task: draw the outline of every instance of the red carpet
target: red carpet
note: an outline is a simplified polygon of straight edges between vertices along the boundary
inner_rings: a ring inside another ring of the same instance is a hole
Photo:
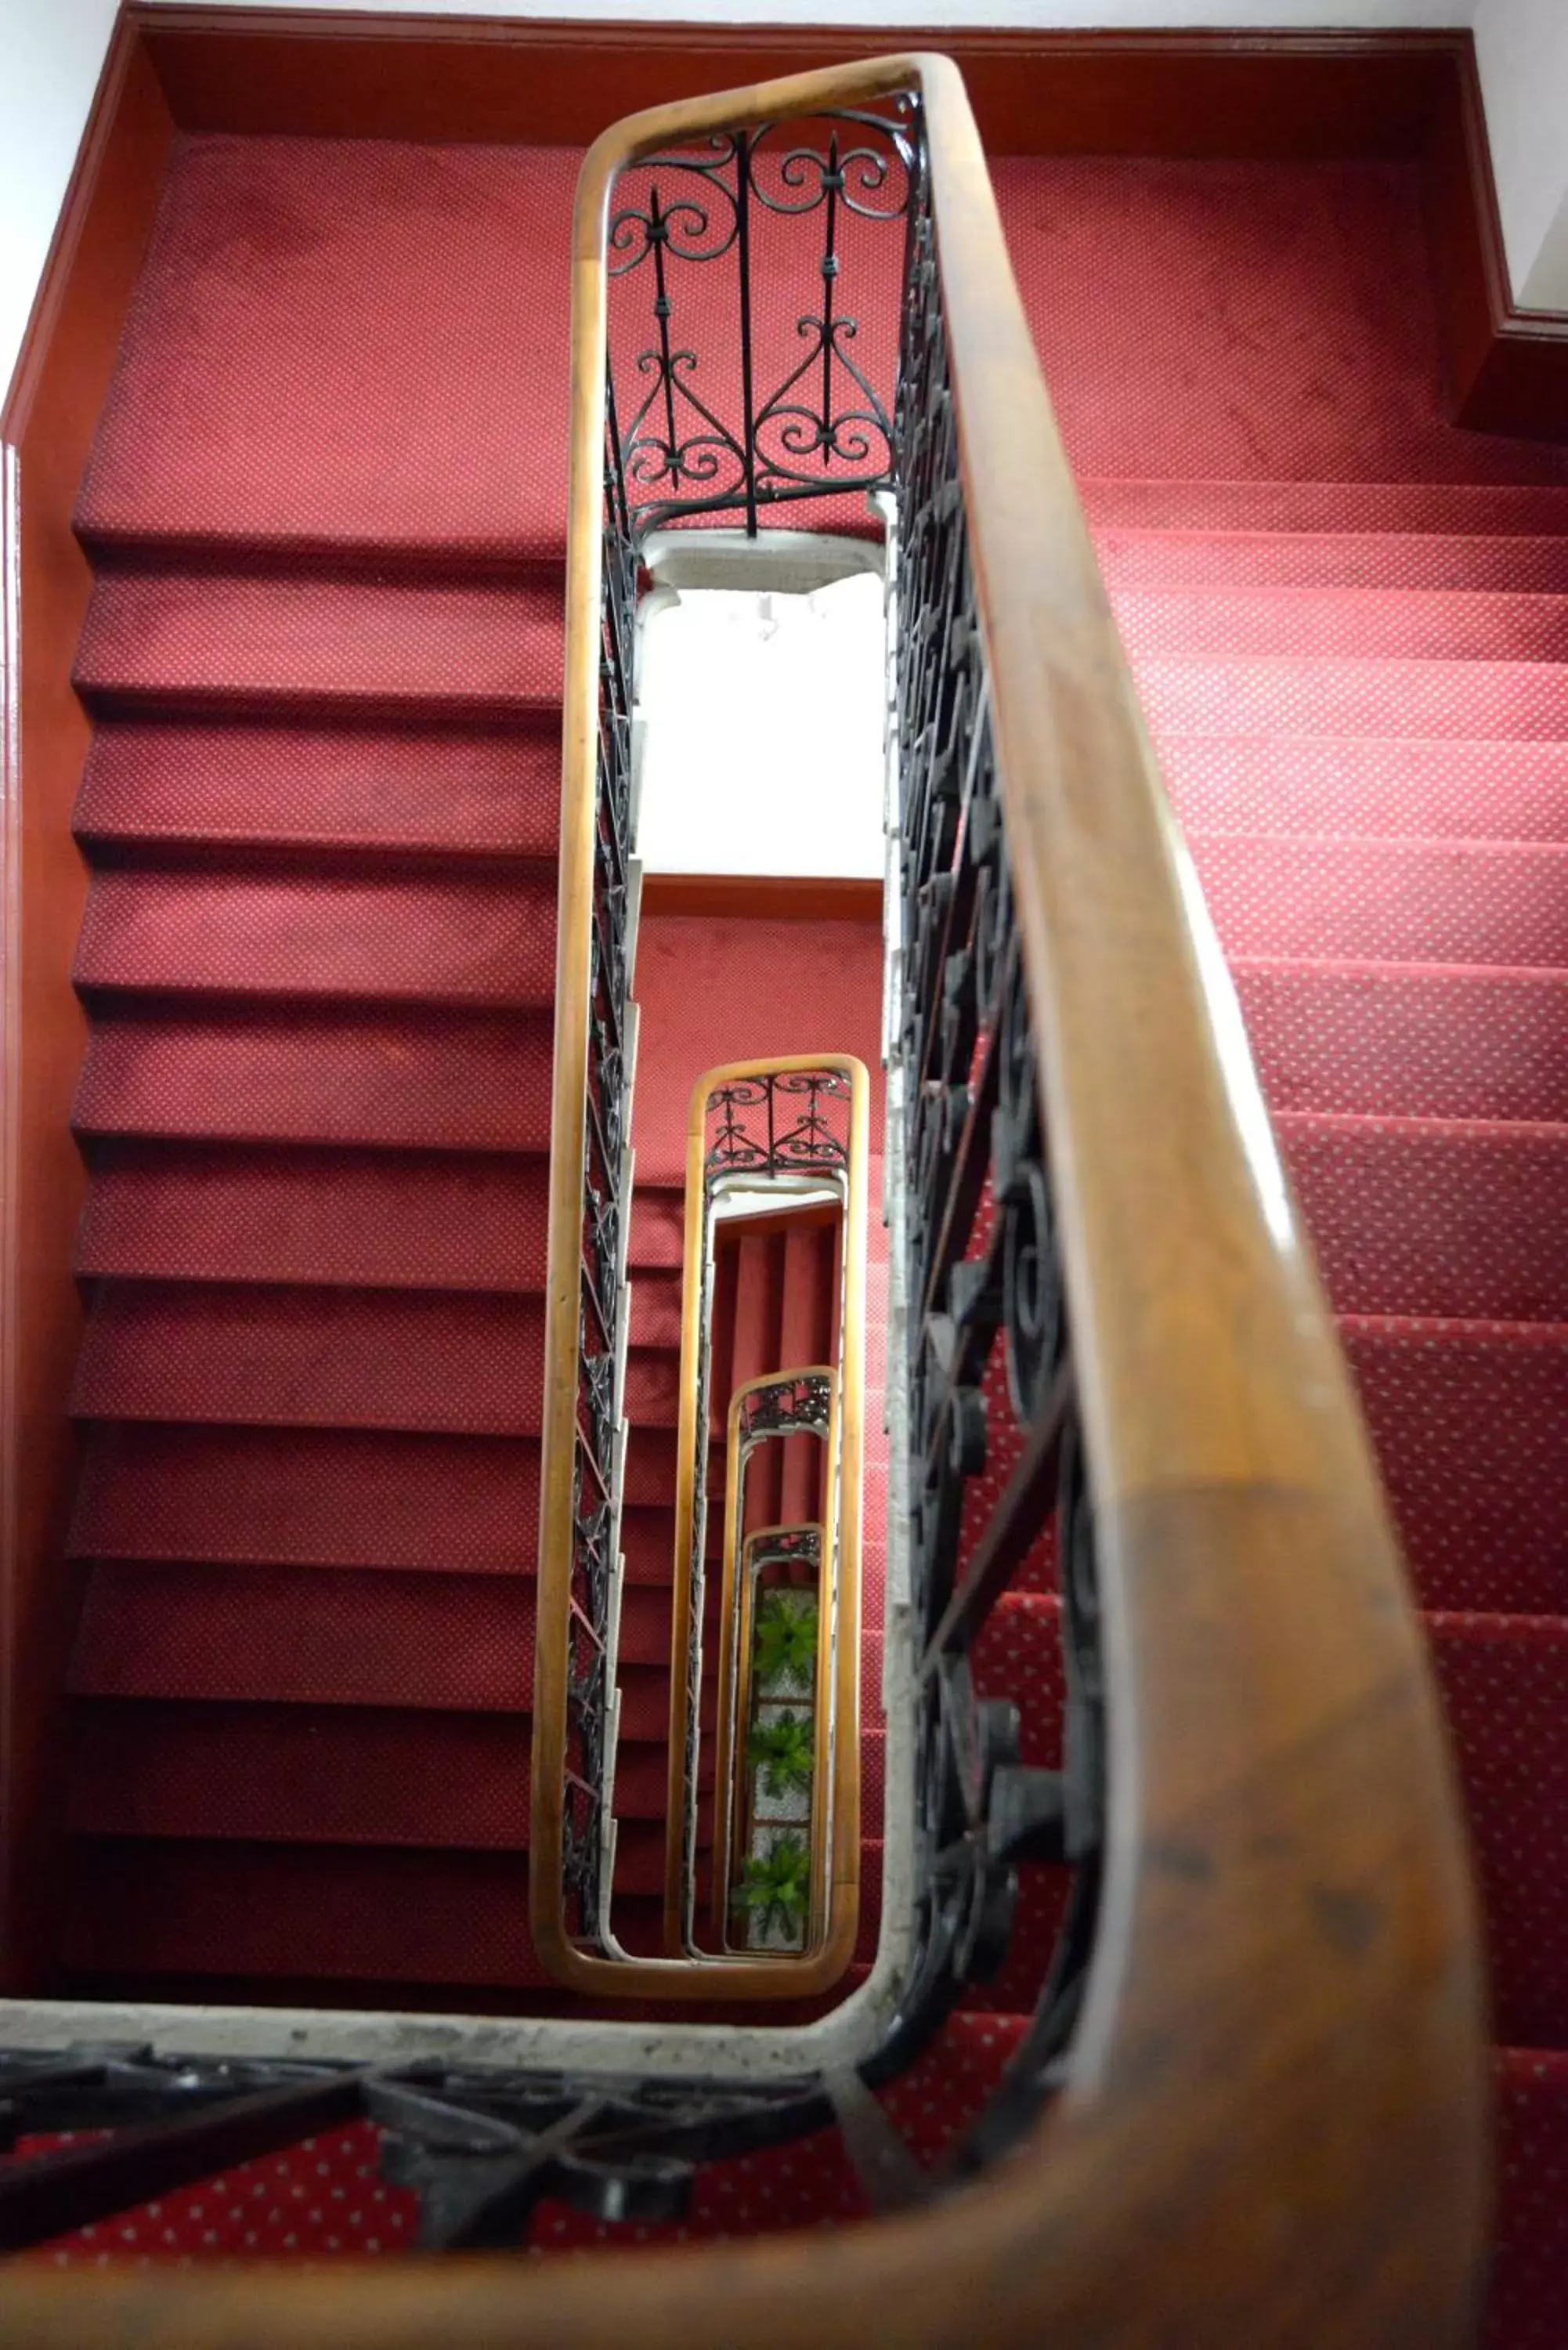
[[[78,822],[99,876],[81,950],[93,1031],[77,1114],[95,1176],[80,1250],[94,1304],[78,1401],[90,1426],[73,1547],[95,1565],[76,1672],[83,1731],[70,1800],[78,1861],[66,1980],[152,1986],[521,2003],[538,1996],[522,1901],[549,1024],[570,153],[198,137],[181,147],[79,510],[102,578],[82,649],[82,686],[99,723]],[[1397,164],[1203,165],[1088,160],[999,161],[1002,210],[1163,761],[1227,949],[1293,1180],[1317,1241],[1430,1627],[1466,1781],[1491,1937],[1501,2135],[1493,2350],[1558,2350],[1568,2293],[1567,1574],[1563,1541],[1568,1323],[1561,1242],[1568,1155],[1568,451],[1459,433],[1443,423],[1414,172]],[[621,1892],[634,1902],[657,1891],[666,1674],[656,1636],[668,1573],[681,1138],[691,1076],[717,1059],[875,1035],[875,958],[857,945],[864,1006],[831,936],[791,940],[787,989],[701,923],[647,927],[628,1509]],[[1038,1981],[1060,1888],[1037,1880],[1006,1972],[887,2101],[931,2152],[996,2074]],[[717,2168],[682,2234],[813,2223],[860,2209],[832,2138]],[[977,1659],[983,1686],[1024,1705],[1030,1752],[1054,1754],[1062,1701],[1047,1535]],[[324,2190],[358,2216],[261,2236],[260,2249],[389,2248],[394,2233],[359,2193],[364,2147],[322,2145]],[[136,2234],[125,2255],[255,2249],[234,2196]],[[546,2212],[540,2250],[596,2232]],[[244,2191],[286,2217],[271,2167]]]

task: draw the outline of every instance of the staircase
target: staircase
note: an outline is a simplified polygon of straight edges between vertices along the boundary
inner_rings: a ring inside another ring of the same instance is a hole
[[[87,1436],[71,1548],[92,1570],[71,1685],[79,1700],[65,1980],[83,1990],[519,2010],[553,2002],[528,1948],[524,1850],[553,957],[570,154],[202,136],[181,147],[79,515],[99,576],[78,671],[97,730],[78,827],[96,875],[78,967],[93,1028],[76,1120],[94,1173],[79,1256],[92,1305],[75,1399]],[[1493,2350],[1553,2350],[1568,2293],[1568,1729],[1562,1436],[1568,1408],[1568,454],[1459,435],[1440,421],[1413,182],[1395,165],[1256,167],[1023,160],[997,166],[1002,208],[1125,639],[1370,1421],[1440,1677],[1471,1822],[1491,1953],[1501,2137]],[[660,1879],[670,1406],[685,1103],[698,1069],[749,1052],[866,1045],[819,1025],[841,997],[774,999],[777,966],[688,920],[649,918],[643,936],[622,1767],[618,1888],[647,1924]],[[882,2101],[923,2157],[981,2106],[1023,2034],[1065,1887],[1032,1869],[1011,1955]],[[680,2230],[604,2226],[546,2205],[535,2249],[812,2226],[867,2210],[837,2133],[708,2167]],[[1058,1762],[1064,1690],[1054,1541],[1044,1533],[975,1652],[976,1687],[1021,1706],[1026,1762]],[[233,2174],[222,2214],[192,2189],[126,2250],[247,2249],[240,2188],[282,2193],[275,2164]],[[363,2130],[321,2140],[319,2194],[353,2194],[369,2144]],[[407,2211],[391,2198],[326,2249],[392,2249]],[[1013,1464],[1001,1446],[974,1487],[977,1523]],[[876,1021],[874,962],[862,939],[850,956]]]
[[[525,1863],[559,784],[565,284],[535,223],[565,224],[570,156],[213,139],[188,141],[177,160],[78,518],[99,576],[77,668],[96,733],[75,825],[95,875],[76,965],[92,1030],[74,1118],[92,1173],[78,1263],[91,1304],[73,1399],[86,1443],[70,1546],[91,1570],[71,1677],[78,1727],[68,1801],[72,1859],[62,1967],[74,1986],[371,2003],[550,2002],[528,1936]],[[483,214],[492,242],[543,273],[476,307],[443,265],[445,243]],[[653,1894],[662,1878],[662,1832],[644,1800],[620,1841],[624,1881]],[[661,1594],[634,1588],[623,1628],[628,1677],[666,1652]],[[522,463],[503,385],[538,381],[543,455]]]

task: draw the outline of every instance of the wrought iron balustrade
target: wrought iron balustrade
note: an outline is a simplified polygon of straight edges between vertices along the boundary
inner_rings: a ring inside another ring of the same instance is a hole
[[[618,378],[622,415],[621,462],[639,534],[660,525],[739,512],[754,536],[760,511],[777,504],[888,487],[894,472],[894,380],[903,251],[917,168],[914,101],[902,99],[881,109],[836,109],[815,118],[757,124],[637,161],[618,181],[607,235],[611,381]]]

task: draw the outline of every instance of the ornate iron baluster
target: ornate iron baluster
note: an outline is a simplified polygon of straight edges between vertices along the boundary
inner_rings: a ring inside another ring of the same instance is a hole
[[[578,1939],[601,1948],[607,1894],[603,1823],[609,1800],[610,1659],[615,1643],[617,1508],[618,1377],[627,1209],[625,1180],[629,960],[627,933],[631,816],[631,734],[637,567],[611,382],[607,384],[598,733],[596,781],[585,1166],[579,1292],[579,1358],[574,1497],[570,1648],[566,1690],[567,1755],[563,1788],[563,1873],[570,1929]]]
[[[918,1808],[923,1880],[922,1958],[909,1997],[907,2052],[971,1977],[994,1970],[1008,1945],[1020,1866],[1068,1860],[1078,1871],[1066,1932],[1044,1982],[1041,2008],[999,2106],[1013,2135],[1057,2081],[1091,1947],[1105,1790],[1093,1526],[1078,1443],[1048,1157],[1025,972],[1015,928],[981,620],[969,556],[929,190],[922,161],[913,191],[897,424],[898,541],[895,704],[903,962],[897,1031],[905,1078],[912,1598],[923,1644]],[[1062,1562],[1063,1627],[1068,1700],[1063,1769],[1050,1772],[1020,1765],[1016,1709],[976,1695],[969,1662],[973,1641],[1042,1528],[1054,1518]],[[966,1533],[966,1495],[1004,1440],[1012,1467],[989,1520]],[[1000,2124],[984,2124],[944,2168],[953,2176],[1004,2142]],[[986,1378],[994,1358],[1006,1378]]]
[[[649,266],[656,338],[629,362],[647,381],[620,444],[639,536],[677,517],[740,509],[752,536],[765,504],[890,485],[894,464],[893,386],[874,381],[877,363],[853,357],[860,323],[839,307],[846,219],[895,225],[907,221],[916,166],[911,101],[887,112],[836,110],[822,118],[822,140],[799,141],[799,124],[763,124],[749,133],[715,136],[708,147],[652,157],[622,176],[647,194],[618,204],[609,226],[611,276],[628,279]],[[823,234],[815,267],[821,291],[794,324],[805,352],[766,397],[757,400],[753,268],[759,207],[762,214],[787,218],[821,213]],[[739,416],[729,421],[722,392],[701,390],[701,354],[679,332],[687,269],[722,264],[732,255],[737,282]]]

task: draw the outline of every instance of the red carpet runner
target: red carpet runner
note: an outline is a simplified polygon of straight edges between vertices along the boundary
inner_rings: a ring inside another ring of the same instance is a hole
[[[85,1702],[72,1814],[82,1854],[65,1962],[76,1981],[234,1987],[517,2002],[534,1981],[522,1908],[555,807],[570,154],[197,138],[181,148],[81,508],[100,578],[80,671],[99,725],[79,824],[99,875],[80,959],[94,1027],[78,1118],[96,1173],[81,1247],[95,1301],[77,1401],[91,1430],[74,1544],[95,1565],[74,1681]],[[1561,1234],[1568,1174],[1568,454],[1454,432],[1442,421],[1414,176],[1400,167],[1001,161],[1002,211],[1163,760],[1229,954],[1285,1150],[1343,1323],[1429,1625],[1465,1778],[1490,1927],[1501,2111],[1495,2350],[1557,2350],[1568,2290],[1568,1588],[1562,1536],[1568,1320]],[[313,2149],[310,2184],[271,2165],[126,2222],[125,2254],[391,2248],[358,2139]],[[925,2152],[978,2102],[1021,2029],[1054,1904],[1044,1887],[1007,1975],[888,2100]],[[859,2208],[832,2140],[722,2168],[684,2234],[805,2224]],[[987,1639],[981,1678],[1025,1706],[1030,1752],[1052,1755],[1061,1700],[1048,1544]],[[638,1209],[640,1349],[669,1357],[669,1167]],[[654,1566],[664,1360],[630,1385]],[[651,1099],[647,1065],[638,1117],[684,1115],[683,1089]],[[586,2231],[545,2213],[542,2248]]]

